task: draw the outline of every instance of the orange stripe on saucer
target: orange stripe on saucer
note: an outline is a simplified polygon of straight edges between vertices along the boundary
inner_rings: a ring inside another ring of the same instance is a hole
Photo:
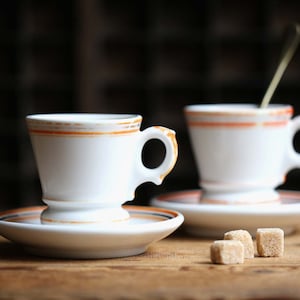
[[[281,201],[278,197],[278,199],[270,200],[252,201],[251,200],[245,201],[231,201],[212,199],[208,199],[204,198],[206,199],[200,199],[200,203],[205,204],[211,204],[220,205],[218,204],[227,205],[249,205],[257,205],[270,204],[281,203]]]
[[[162,208],[151,207],[143,206],[127,205],[123,205],[125,206],[121,206],[125,209],[132,212],[134,215],[134,213],[139,211],[143,212],[144,211],[148,211],[149,213],[154,212],[159,214],[160,213],[164,213],[171,216],[176,217],[178,216],[178,213],[174,211]]]
[[[34,206],[32,207],[26,207],[14,209],[7,210],[0,213],[0,217],[3,217],[11,215],[16,215],[26,213],[37,212],[41,212],[44,208],[45,210],[46,206]]]
[[[160,195],[157,199],[160,201],[173,201],[175,198],[176,200],[181,199],[179,200],[186,198],[197,197],[199,198],[202,193],[201,191],[197,190],[189,190],[191,191],[173,192],[172,192],[165,194]]]

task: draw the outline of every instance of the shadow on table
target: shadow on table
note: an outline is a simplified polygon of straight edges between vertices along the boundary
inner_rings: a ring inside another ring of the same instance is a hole
[[[29,256],[32,260],[32,256],[30,254],[26,253],[24,249],[19,245],[5,240],[1,240],[0,243],[0,259],[3,260],[3,259],[7,260],[14,259],[12,260],[18,259],[29,258]]]
[[[15,260],[13,261],[20,260],[40,260],[40,258],[27,253],[23,248],[23,247],[17,244],[3,239],[3,241],[1,238],[0,243],[0,261],[7,260]]]

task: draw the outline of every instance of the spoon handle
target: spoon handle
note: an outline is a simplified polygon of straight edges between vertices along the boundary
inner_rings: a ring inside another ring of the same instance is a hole
[[[288,46],[281,60],[273,77],[265,94],[261,103],[260,108],[264,108],[267,107],[281,78],[293,56],[295,52],[300,41],[300,25],[296,24],[295,29],[296,29],[296,33],[291,42]]]

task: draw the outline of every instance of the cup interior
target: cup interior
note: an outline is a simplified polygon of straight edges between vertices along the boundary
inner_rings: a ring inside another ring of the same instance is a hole
[[[53,114],[36,114],[27,116],[27,119],[32,120],[41,121],[65,123],[71,122],[74,123],[74,122],[87,123],[110,123],[131,121],[135,119],[141,119],[141,116],[134,114],[103,114],[83,113],[57,113]]]
[[[229,103],[227,104],[199,104],[189,105],[185,107],[185,112],[188,113],[198,113],[196,112],[203,113],[213,113],[236,114],[248,114],[252,115],[261,114],[268,114],[273,112],[292,113],[292,106],[288,105],[280,104],[271,104],[265,108],[261,108],[254,104],[240,104]]]

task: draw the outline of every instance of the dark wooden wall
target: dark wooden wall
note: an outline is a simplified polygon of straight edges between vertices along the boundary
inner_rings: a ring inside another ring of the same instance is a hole
[[[26,114],[48,112],[134,112],[144,115],[143,128],[153,125],[163,125],[176,130],[179,144],[179,156],[177,165],[161,187],[146,183],[137,190],[136,203],[145,204],[154,194],[181,189],[197,188],[198,177],[191,151],[182,111],[185,105],[194,103],[221,102],[244,102],[259,103],[276,67],[283,45],[283,34],[287,25],[300,20],[300,1],[294,0],[223,0],[189,0],[185,1],[149,0],[76,0],[12,0],[0,2],[0,136],[1,140],[0,157],[0,209],[40,203],[41,192],[35,164],[24,120]],[[300,114],[300,55],[298,50],[272,101],[294,104],[296,114]],[[159,143],[145,149],[145,159],[149,165],[155,164],[161,150]],[[300,189],[300,171],[293,171],[288,177],[288,182],[283,188]]]

